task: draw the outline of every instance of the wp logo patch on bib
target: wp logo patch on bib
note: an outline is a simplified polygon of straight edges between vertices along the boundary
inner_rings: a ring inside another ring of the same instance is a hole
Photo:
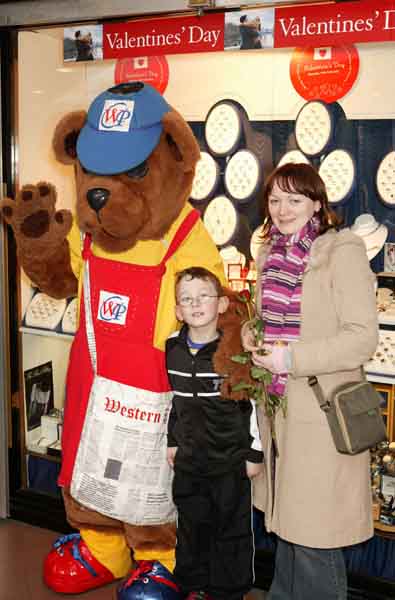
[[[124,325],[126,321],[129,301],[129,297],[102,290],[101,289],[100,294],[97,319],[109,323]]]

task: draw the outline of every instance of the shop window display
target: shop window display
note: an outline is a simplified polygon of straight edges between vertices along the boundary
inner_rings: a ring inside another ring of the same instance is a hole
[[[388,243],[395,242],[395,218],[391,199],[393,182],[391,177],[395,115],[387,98],[393,97],[392,82],[385,82],[384,98],[368,106],[363,96],[378,83],[374,70],[373,54],[378,53],[385,64],[390,65],[393,48],[359,47],[364,73],[349,95],[330,106],[320,101],[316,107],[325,124],[313,124],[312,131],[320,129],[321,138],[307,141],[312,116],[308,114],[303,124],[302,117],[313,109],[292,90],[287,69],[290,51],[266,51],[258,57],[245,58],[228,54],[214,77],[223,56],[169,56],[170,83],[165,95],[169,102],[178,107],[193,129],[203,151],[203,161],[207,162],[200,174],[200,184],[196,178],[191,201],[201,212],[223,257],[229,259],[230,273],[238,274],[233,265],[240,265],[239,277],[234,277],[236,287],[242,287],[247,280],[253,281],[254,244],[259,244],[260,216],[258,206],[263,178],[282,160],[310,161],[325,177],[337,179],[339,172],[343,173],[343,181],[333,200],[334,208],[343,218],[345,226],[351,226],[359,215],[369,213],[388,228]],[[63,67],[59,60],[60,32],[20,33],[20,184],[41,178],[55,182],[59,192],[59,202],[66,208],[73,207],[75,193],[66,170],[55,165],[49,154],[51,131],[61,115],[85,105],[97,92],[113,83],[114,63],[73,65],[69,72],[59,72]],[[54,357],[54,397],[56,406],[61,409],[69,340],[39,337],[30,331],[23,332],[23,355],[24,369],[45,361],[48,354]],[[254,176],[256,180],[232,181],[232,167],[241,152],[248,153],[247,178]],[[64,319],[71,301],[62,313],[56,332],[73,333],[73,327]],[[380,249],[372,260],[372,267],[378,273],[384,271],[384,256]],[[22,284],[23,314],[31,301],[28,281],[24,278]],[[50,107],[46,100],[49,87],[56,98]],[[198,71],[194,82],[187,77],[192,65]],[[209,83],[204,91],[199,81],[203,75]],[[44,88],[44,98],[31,92]],[[216,122],[215,107],[223,111]],[[75,319],[76,300],[70,311]],[[384,374],[395,378],[395,371],[390,370]],[[247,115],[249,131],[241,118]],[[38,39],[39,52],[33,48]],[[256,72],[261,74],[258,86]],[[271,92],[262,95],[262,88]],[[40,138],[40,151],[36,150]],[[259,146],[262,139],[268,142]],[[218,136],[218,126],[223,135]]]

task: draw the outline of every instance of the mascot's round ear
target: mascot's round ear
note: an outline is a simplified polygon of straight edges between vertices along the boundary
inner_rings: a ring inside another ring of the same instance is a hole
[[[56,158],[60,162],[64,164],[73,164],[77,159],[76,144],[79,133],[85,123],[87,115],[86,111],[79,111],[70,113],[63,117],[57,125],[55,130],[52,143]]]
[[[162,123],[164,132],[171,137],[177,147],[180,158],[180,162],[183,162],[184,166],[184,172],[193,171],[197,162],[200,157],[200,151],[198,143],[189,125],[178,112],[173,109],[170,111],[165,113],[162,118]]]

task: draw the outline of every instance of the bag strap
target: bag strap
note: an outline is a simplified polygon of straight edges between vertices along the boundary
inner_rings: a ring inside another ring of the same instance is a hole
[[[325,397],[321,386],[316,376],[309,376],[308,379],[308,384],[311,388],[316,397],[320,407],[324,412],[328,412],[330,405],[329,401]]]
[[[312,390],[315,395],[321,409],[325,412],[329,411],[330,405],[329,401],[325,397],[322,388],[316,376],[308,376],[308,384]],[[364,370],[362,366],[360,368],[362,379],[363,381],[367,381],[366,375]]]

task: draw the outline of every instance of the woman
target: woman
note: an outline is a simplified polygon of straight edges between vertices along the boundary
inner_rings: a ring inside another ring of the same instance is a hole
[[[264,192],[265,224],[263,230],[263,242],[257,259],[257,311],[264,321],[265,354],[258,352],[248,327],[244,327],[242,335],[244,347],[253,351],[253,362],[273,372],[270,392],[287,397],[288,412],[285,417],[278,411],[275,422],[278,457],[274,453],[268,421],[261,408],[259,414],[262,440],[267,440],[265,473],[255,480],[255,506],[264,512],[267,530],[277,533],[277,549],[275,573],[268,600],[345,600],[347,596],[346,572],[341,547],[367,540],[373,534],[368,451],[354,456],[339,454],[335,448],[326,418],[307,382],[309,376],[316,375],[325,394],[341,383],[361,379],[360,366],[370,358],[376,348],[378,332],[373,274],[370,269],[363,241],[347,229],[336,231],[337,217],[330,212],[324,183],[312,166],[303,164],[287,164],[274,171],[267,181]]]

